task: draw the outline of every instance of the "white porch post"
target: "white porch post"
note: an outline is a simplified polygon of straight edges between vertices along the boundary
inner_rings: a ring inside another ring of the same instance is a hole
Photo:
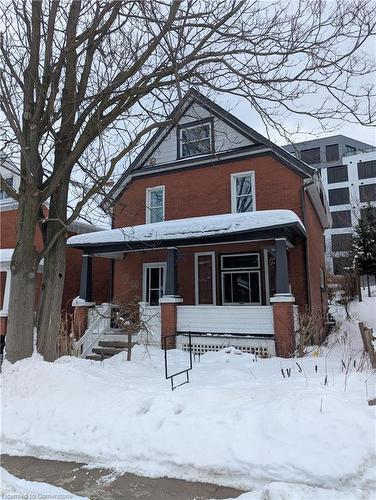
[[[11,271],[7,269],[6,273],[6,277],[4,293],[3,302],[1,309],[4,312],[8,312],[9,308],[10,293],[11,277]]]

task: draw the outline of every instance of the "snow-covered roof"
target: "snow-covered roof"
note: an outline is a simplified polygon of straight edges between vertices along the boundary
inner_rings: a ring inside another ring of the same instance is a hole
[[[299,217],[293,212],[289,210],[268,210],[242,213],[236,213],[171,220],[156,223],[133,226],[98,232],[79,235],[68,238],[68,246],[90,246],[117,243],[127,243],[148,242],[205,238],[218,235],[226,235],[270,228],[296,224],[304,234],[305,228]]]

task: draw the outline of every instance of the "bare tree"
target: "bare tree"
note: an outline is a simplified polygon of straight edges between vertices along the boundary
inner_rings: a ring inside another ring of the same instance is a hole
[[[2,181],[1,187],[19,203],[18,241],[12,259],[12,279],[7,338],[7,357],[12,362],[31,354],[36,269],[44,258],[43,290],[37,315],[38,349],[49,361],[55,358],[65,264],[65,244],[67,227],[79,214],[88,201],[102,189],[113,174],[119,161],[125,159],[142,140],[155,129],[170,123],[168,116],[172,108],[192,85],[207,92],[218,91],[244,97],[267,124],[284,133],[285,116],[292,112],[302,116],[309,115],[324,123],[331,118],[345,118],[362,124],[372,124],[375,111],[372,102],[374,91],[372,85],[361,84],[374,67],[361,50],[375,30],[374,4],[366,0],[352,0],[330,4],[320,0],[286,3],[249,0],[124,0],[112,1],[1,0],[2,13],[0,47],[1,154],[16,166],[21,183],[17,191]],[[71,211],[67,211],[71,182],[79,182],[83,188]],[[38,252],[34,245],[37,229],[43,233],[44,248]],[[311,96],[319,91],[322,97],[315,106]]]

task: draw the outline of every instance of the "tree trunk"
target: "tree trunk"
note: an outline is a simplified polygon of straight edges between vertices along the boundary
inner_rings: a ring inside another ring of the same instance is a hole
[[[31,356],[33,349],[33,336],[36,290],[36,276],[39,262],[37,250],[34,245],[38,218],[39,200],[29,192],[25,197],[25,201],[19,207],[20,216],[18,230],[18,241],[12,257],[11,268],[11,283],[6,340],[6,359],[12,363],[21,359]]]
[[[54,193],[51,199],[45,245],[47,248],[53,240],[54,242],[45,258],[42,291],[37,323],[38,329],[38,352],[43,356],[46,361],[54,361],[58,355],[58,342],[59,328],[61,316],[61,308],[65,276],[66,252],[66,230],[65,226],[67,201],[69,178],[66,178],[64,183],[60,184],[58,192]],[[54,239],[59,231],[60,234],[55,241]]]
[[[42,289],[42,293],[38,315],[38,352],[43,355],[45,361],[53,361],[57,358],[58,352],[58,337],[61,313],[61,306],[63,293],[65,274],[65,234],[60,236],[47,255],[45,259]]]

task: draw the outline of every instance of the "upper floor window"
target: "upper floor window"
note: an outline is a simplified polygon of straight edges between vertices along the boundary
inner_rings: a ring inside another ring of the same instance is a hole
[[[339,166],[331,167],[327,168],[327,175],[329,185],[331,183],[344,182],[348,181],[348,172],[347,167],[346,165],[343,165]]]
[[[339,159],[339,149],[338,144],[335,144],[331,145],[327,145],[326,148],[326,161],[338,161]]]
[[[213,149],[213,127],[212,120],[207,121],[201,121],[179,126],[178,129],[178,158],[190,157],[210,153]]]
[[[310,149],[302,150],[300,154],[301,156],[301,160],[307,163],[308,164],[313,164],[320,163],[320,148],[314,148]]]
[[[157,186],[159,187],[147,188],[146,193],[146,223],[151,223],[160,222],[164,220],[165,214],[165,197],[164,186]]]
[[[334,228],[351,227],[352,225],[351,215],[351,211],[349,210],[346,210],[342,211],[337,211],[331,212],[332,219],[333,223],[332,227]]]
[[[376,220],[376,207],[370,206],[369,207],[363,208],[360,211],[360,216],[362,220],[367,220],[370,218],[375,218]]]
[[[231,179],[232,212],[237,213],[255,211],[255,182],[254,180],[255,176],[253,171],[250,172],[245,172],[236,174],[232,174]]]
[[[328,191],[329,197],[329,204],[332,206],[346,204],[350,203],[349,190],[349,188],[344,188],[331,189]]]
[[[352,249],[353,241],[353,235],[350,233],[345,233],[341,234],[332,234],[331,238],[332,244],[332,250],[333,252],[340,251],[349,251]]]
[[[361,179],[371,178],[376,177],[376,160],[372,160],[372,161],[359,162],[357,166],[358,168],[358,178]]]
[[[0,200],[2,200],[10,198],[10,196],[4,190],[0,189]],[[4,179],[7,184],[12,187],[13,187],[13,177],[9,177]]]
[[[376,201],[376,184],[370,184],[366,185],[363,185],[359,186],[360,200],[362,202],[367,202]]]
[[[357,153],[356,152],[356,148],[352,146],[346,145],[345,147],[347,156],[348,155]]]

